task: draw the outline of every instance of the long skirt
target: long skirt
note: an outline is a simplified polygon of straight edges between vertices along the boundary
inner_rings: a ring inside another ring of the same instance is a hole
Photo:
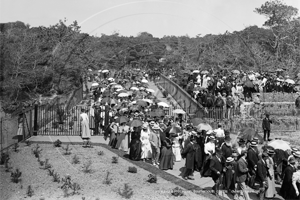
[[[181,148],[179,144],[177,145],[173,145],[172,147],[172,151],[175,156],[175,161],[177,162],[181,161],[182,158],[181,153]]]
[[[128,147],[128,134],[121,134],[119,140],[118,139],[118,143],[120,139],[119,151],[120,150],[127,152],[129,148]]]
[[[165,147],[162,147],[161,153],[161,157],[160,161],[159,168],[160,169],[164,170],[173,169],[174,160],[174,156],[172,150],[172,148],[168,148],[164,146]]]
[[[142,151],[141,158],[144,159],[148,159],[152,158],[152,148],[150,143],[149,141],[144,144],[142,144],[142,149],[141,147]]]
[[[113,149],[116,145],[117,141],[116,133],[115,132],[111,132],[110,137],[109,146],[113,147]]]
[[[129,155],[129,159],[137,161],[141,159],[141,148],[142,144],[140,140],[139,139],[135,139],[133,140],[132,140],[130,144]]]
[[[269,172],[272,178],[272,180],[268,177],[267,176],[268,187],[265,193],[265,197],[268,198],[274,198],[275,193],[276,195],[275,182],[274,171],[271,167],[269,170]]]

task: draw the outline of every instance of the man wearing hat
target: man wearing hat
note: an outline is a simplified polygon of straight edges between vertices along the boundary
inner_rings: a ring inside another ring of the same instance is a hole
[[[216,147],[215,146],[215,137],[213,136],[209,136],[209,142],[205,143],[204,148],[204,152],[208,157],[212,156],[215,152]]]
[[[246,160],[247,155],[247,151],[246,150],[242,150],[240,154],[239,153],[240,157],[237,163],[237,170],[238,168],[236,175],[237,176],[236,179],[238,188],[236,189],[242,190],[245,200],[250,200],[246,185],[245,181],[246,182],[249,171],[247,166],[248,164]]]
[[[215,184],[212,189],[214,190],[216,196],[218,196],[219,190],[219,188],[221,177],[223,170],[222,155],[222,151],[220,149],[216,149],[216,155],[211,158],[210,164],[211,176]]]
[[[225,166],[224,171],[225,171],[224,178],[224,185],[226,190],[230,193],[234,194],[235,186],[235,168],[234,164],[235,162],[234,158],[230,156],[229,158],[228,156],[225,162]]]
[[[299,150],[292,153],[292,154],[298,163],[300,162],[300,151]]]
[[[243,138],[241,138],[238,143],[239,147],[237,148],[237,152],[240,156],[242,152],[243,151],[247,151],[246,142]]]
[[[225,159],[226,159],[232,155],[232,150],[231,137],[230,139],[229,135],[225,137],[225,141],[221,146],[222,154],[224,158]]]
[[[285,199],[289,199],[293,198],[292,194],[291,189],[293,189],[292,178],[294,172],[296,172],[296,166],[295,168],[296,160],[294,157],[291,157],[288,161],[289,164],[288,165],[285,169],[283,173],[283,180],[280,191],[280,195]]]
[[[269,119],[269,114],[265,114],[265,118],[263,119],[262,126],[264,133],[264,141],[270,141],[270,133],[272,120]]]
[[[268,188],[267,177],[271,177],[269,173],[266,161],[267,160],[269,156],[268,156],[267,152],[264,152],[262,155],[262,159],[260,159],[257,163],[257,180],[260,186],[259,195],[259,199],[262,200],[264,199],[266,190]]]
[[[159,164],[159,160],[161,144],[160,132],[162,132],[162,131],[159,126],[160,125],[154,124],[151,129],[150,133],[149,140],[151,144],[152,150],[152,162],[154,166],[158,166]]]
[[[182,153],[181,152],[182,158],[186,158],[185,168],[186,168],[183,178],[186,180],[189,179],[194,180],[193,176],[195,164],[195,152],[196,154],[195,143],[196,143],[195,136],[193,135],[191,135],[189,141],[189,142],[185,147]]]
[[[217,141],[217,147],[220,147],[223,142],[224,142],[225,134],[224,130],[222,129],[222,125],[220,124],[218,124],[218,128],[214,130],[216,139]]]
[[[250,181],[248,182],[248,186],[252,188],[253,188],[255,182],[255,178],[257,166],[257,164],[259,160],[259,153],[257,147],[257,142],[255,141],[251,141],[250,144],[249,149],[248,147],[247,158],[248,166],[250,175],[251,175]]]

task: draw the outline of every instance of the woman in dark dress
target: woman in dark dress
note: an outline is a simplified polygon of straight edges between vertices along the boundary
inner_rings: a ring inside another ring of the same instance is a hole
[[[140,140],[141,131],[141,127],[134,127],[134,129],[131,135],[130,150],[129,155],[129,159],[133,160],[138,161],[141,159],[141,148],[142,144]]]
[[[168,129],[165,130],[167,131],[161,132],[161,142],[162,146],[161,153],[161,157],[160,161],[159,168],[160,169],[164,170],[173,169],[174,159],[174,157],[172,149],[172,143],[170,138],[170,134]]]

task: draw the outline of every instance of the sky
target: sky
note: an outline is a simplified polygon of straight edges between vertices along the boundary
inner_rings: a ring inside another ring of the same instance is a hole
[[[101,34],[111,35],[117,31],[120,35],[129,36],[136,36],[141,32],[146,32],[150,33],[155,37],[162,37],[168,35],[180,36],[187,35],[191,37],[198,35],[203,36],[207,34],[221,34],[227,32],[239,31],[249,26],[256,25],[261,28],[266,18],[254,12],[255,8],[259,7],[267,0],[0,0],[0,23],[20,21],[33,27],[40,26],[48,26],[53,25],[66,18],[69,25],[76,20],[81,27],[81,31],[95,36],[101,36]],[[288,5],[298,8],[300,13],[300,0],[281,0]]]

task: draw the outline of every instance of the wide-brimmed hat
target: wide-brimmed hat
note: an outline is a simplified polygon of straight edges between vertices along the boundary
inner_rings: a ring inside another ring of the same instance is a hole
[[[296,152],[300,150],[299,149],[295,147],[293,147],[291,148],[292,152]]]
[[[209,136],[208,139],[211,140],[215,140],[215,137],[213,136]]]
[[[291,164],[295,164],[296,163],[296,159],[293,157],[289,157],[291,158],[287,161]]]
[[[275,153],[276,152],[272,149],[267,149],[267,153],[270,155],[274,155]]]
[[[233,152],[231,156],[232,157],[238,157],[239,156],[237,152]]]
[[[234,159],[233,157],[229,157],[226,159],[226,163],[229,163],[235,160]]]
[[[250,144],[250,146],[257,146],[257,142],[255,141],[251,141]]]
[[[297,158],[300,158],[300,151],[296,151],[292,153],[293,156]]]
[[[259,141],[258,137],[255,137],[251,140],[254,141],[258,142]]]
[[[263,152],[262,155],[262,157],[268,157],[269,156],[267,152]]]
[[[247,142],[242,138],[237,142],[240,144],[245,144]]]
[[[155,124],[154,124],[152,128],[154,130],[159,130],[160,129],[159,125]]]
[[[150,123],[148,123],[152,126],[156,124],[155,123],[154,121],[150,121]]]
[[[231,138],[229,136],[225,136],[225,141],[229,142],[230,140],[231,142]]]

